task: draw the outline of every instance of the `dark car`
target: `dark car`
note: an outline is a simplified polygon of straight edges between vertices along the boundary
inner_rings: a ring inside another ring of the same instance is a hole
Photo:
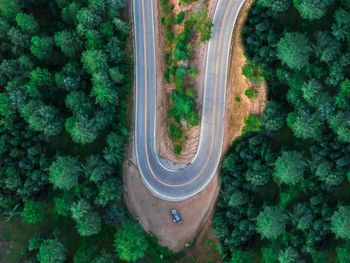
[[[183,222],[183,221],[180,215],[176,209],[172,209],[171,212],[171,214],[173,218],[173,222],[177,224],[179,224]]]

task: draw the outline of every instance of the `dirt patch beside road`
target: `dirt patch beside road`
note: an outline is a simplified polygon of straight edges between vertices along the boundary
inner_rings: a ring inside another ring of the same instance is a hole
[[[203,225],[210,219],[214,206],[213,200],[216,200],[218,192],[218,177],[216,176],[208,186],[203,191],[192,198],[181,202],[167,202],[154,197],[146,188],[140,179],[137,168],[133,163],[129,162],[125,165],[127,172],[124,177],[125,197],[127,205],[130,211],[145,229],[149,232],[157,236],[161,245],[166,246],[175,251],[180,250],[185,247],[186,243],[191,242]],[[184,220],[182,224],[177,225],[173,223],[170,212],[175,207],[181,214]]]
[[[264,83],[256,87],[257,93],[256,97],[252,100],[245,96],[244,93],[251,85],[248,81],[242,74],[242,67],[246,64],[247,60],[244,54],[244,46],[242,42],[241,32],[248,16],[248,13],[250,8],[254,2],[254,0],[247,0],[241,11],[236,23],[236,25],[232,42],[231,53],[231,60],[229,78],[226,97],[225,131],[224,144],[224,153],[231,144],[233,139],[241,135],[244,124],[244,118],[250,113],[259,115],[263,112],[267,95],[267,85]]]
[[[191,241],[198,235],[197,243],[192,248],[187,251],[188,257],[188,262],[196,255],[196,251],[200,251],[204,255],[198,260],[205,259],[206,245],[208,238],[214,236],[212,228],[212,221],[215,204],[219,192],[218,174],[216,174],[210,184],[200,193],[188,200],[181,202],[169,202],[161,200],[151,195],[142,183],[135,162],[134,154],[130,151],[128,160],[125,164],[124,180],[125,196],[126,202],[130,211],[145,229],[147,232],[152,233],[157,236],[161,245],[166,246],[175,251],[183,249],[186,243]],[[266,85],[260,87],[256,98],[251,102],[243,93],[250,85],[242,74],[242,68],[246,62],[243,46],[241,40],[241,31],[247,16],[249,8],[253,4],[254,0],[247,0],[237,21],[233,39],[230,72],[230,76],[227,89],[227,96],[225,118],[225,133],[223,149],[223,154],[234,138],[240,135],[244,124],[244,119],[246,115],[253,111],[258,114],[263,110],[264,105],[266,98]],[[163,82],[162,65],[163,54],[161,50],[161,41],[157,41],[158,45],[157,49],[158,73],[158,85],[161,85],[158,91],[158,95],[157,115],[159,119],[158,123],[163,123],[163,125],[157,126],[157,138],[161,155],[167,159],[174,160],[173,154],[166,150],[169,145],[167,145],[167,133],[164,119],[166,115],[166,97],[169,87]],[[170,211],[173,207],[179,210],[185,221],[180,225],[174,225],[170,216]],[[212,15],[214,3],[218,0],[209,0],[209,9]],[[240,97],[241,102],[236,104],[235,97]],[[158,30],[156,33],[159,40],[162,32]],[[191,158],[191,153],[189,153],[187,158]],[[155,25],[159,29],[159,24]],[[197,140],[199,135],[195,135]],[[191,146],[196,150],[196,146]],[[201,231],[206,233],[201,235]],[[216,254],[214,258],[219,258]],[[202,261],[192,261],[195,262],[204,262]]]

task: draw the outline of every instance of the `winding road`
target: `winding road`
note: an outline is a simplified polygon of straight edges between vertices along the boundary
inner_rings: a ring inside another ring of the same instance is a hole
[[[209,183],[217,171],[221,156],[223,141],[226,87],[228,76],[231,41],[236,19],[243,5],[246,0],[218,0],[213,19],[214,26],[211,39],[208,44],[204,79],[203,102],[200,138],[198,149],[194,158],[189,164],[184,166],[162,161],[158,154],[156,138],[156,121],[163,121],[156,118],[157,84],[157,74],[155,44],[155,28],[153,9],[153,2],[158,0],[133,0],[135,51],[135,68],[136,74],[135,83],[136,87],[135,98],[135,133],[134,141],[137,164],[142,181],[151,193],[161,199],[171,201],[180,201],[188,199],[203,190]]]

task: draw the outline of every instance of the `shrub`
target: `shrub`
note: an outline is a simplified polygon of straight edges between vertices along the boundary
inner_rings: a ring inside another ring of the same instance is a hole
[[[248,63],[244,65],[242,69],[242,73],[248,80],[252,80],[254,78],[255,72],[255,68],[253,64],[252,63]]]
[[[243,129],[243,134],[250,132],[256,132],[260,131],[262,125],[262,121],[261,120],[258,116],[251,114],[245,119],[245,125]]]
[[[24,221],[29,224],[35,224],[43,220],[45,216],[45,208],[42,203],[34,201],[28,201],[26,202],[25,202],[23,211],[22,211],[21,215]]]
[[[168,130],[169,128],[169,135],[171,139],[174,139],[172,140],[178,139],[182,137],[182,131],[178,126],[174,124],[170,124]]]
[[[185,17],[185,12],[181,11],[182,12],[178,13],[177,18],[176,16],[175,22],[176,24],[180,24],[184,21]]]
[[[245,95],[250,99],[252,99],[256,97],[256,91],[252,88],[248,88],[250,89],[245,90]]]
[[[175,145],[173,151],[176,155],[180,155],[183,149],[182,145]]]
[[[235,102],[238,104],[242,103],[241,102],[241,97],[240,96],[236,96],[235,98]]]

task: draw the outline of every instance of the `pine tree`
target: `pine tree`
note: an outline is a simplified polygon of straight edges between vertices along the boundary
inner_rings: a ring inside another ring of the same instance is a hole
[[[101,229],[101,219],[97,212],[94,211],[91,206],[86,200],[82,199],[74,203],[71,208],[72,213],[72,217],[76,222],[76,226],[78,233],[82,236],[89,236],[97,234]]]
[[[303,154],[295,151],[284,151],[279,158],[275,161],[275,169],[274,176],[275,180],[279,183],[284,183],[290,185],[294,185],[298,183],[303,179],[303,175],[306,168],[306,163]]]
[[[131,262],[135,261],[143,256],[148,247],[148,243],[143,230],[140,226],[134,223],[124,223],[119,229],[116,234],[114,244],[117,255],[119,259]]]
[[[63,190],[69,190],[78,184],[79,176],[81,172],[81,167],[79,162],[77,159],[70,156],[60,156],[51,164],[49,172],[49,178],[50,182],[55,186],[53,187]]]
[[[265,207],[263,211],[261,211],[256,219],[257,219],[256,228],[257,232],[263,237],[261,238],[271,239],[275,239],[277,238],[284,233],[285,229],[286,221],[286,217],[284,213],[280,208],[276,207]]]
[[[294,70],[300,70],[308,64],[309,57],[311,53],[311,46],[309,40],[305,34],[300,33],[286,33],[283,38],[281,38],[277,45],[277,54],[278,58],[290,68]]]
[[[41,245],[40,244],[39,252],[37,255],[37,259],[42,263],[62,263],[65,261],[66,257],[66,250],[64,246],[57,240],[53,239],[48,239],[44,241],[43,241]]]

